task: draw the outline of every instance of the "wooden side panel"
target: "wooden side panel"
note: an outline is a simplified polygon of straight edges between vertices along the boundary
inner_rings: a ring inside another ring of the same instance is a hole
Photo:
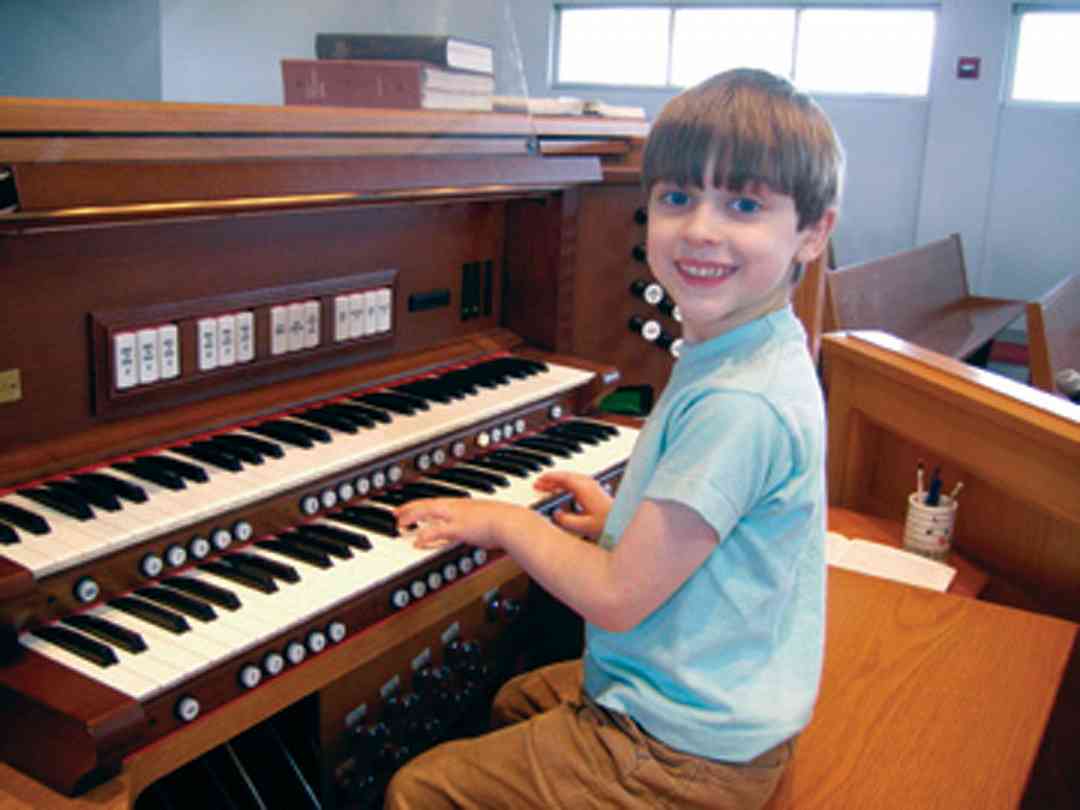
[[[921,459],[930,470],[939,465],[947,488],[964,481],[954,541],[960,551],[988,569],[1000,583],[1029,595],[1032,604],[1069,618],[1080,617],[1080,422],[1066,403],[1025,386],[878,333],[827,334],[823,346],[829,409],[829,491],[831,504],[898,520],[904,517],[906,497],[915,488],[915,467]]]
[[[633,173],[615,181],[583,188],[579,222],[579,246],[575,262],[574,283],[576,288],[574,318],[576,326],[573,347],[574,354],[617,366],[622,371],[622,385],[651,385],[658,394],[668,380],[674,359],[670,353],[631,331],[628,324],[632,316],[658,320],[666,331],[676,338],[681,335],[680,325],[657,308],[630,293],[631,284],[637,280],[654,281],[643,253],[645,246],[644,200],[637,175]]]

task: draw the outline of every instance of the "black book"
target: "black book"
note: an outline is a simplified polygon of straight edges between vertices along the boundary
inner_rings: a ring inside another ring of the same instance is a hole
[[[494,73],[494,49],[489,45],[448,35],[349,33],[317,33],[315,40],[316,57],[322,59],[418,60],[450,68],[488,74]]]

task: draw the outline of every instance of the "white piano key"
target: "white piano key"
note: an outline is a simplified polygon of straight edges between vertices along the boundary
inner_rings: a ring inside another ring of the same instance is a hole
[[[26,648],[54,661],[95,681],[106,685],[138,700],[148,699],[161,690],[161,686],[145,676],[115,664],[107,667],[102,667],[54,644],[29,633],[24,633],[19,638],[20,643]]]

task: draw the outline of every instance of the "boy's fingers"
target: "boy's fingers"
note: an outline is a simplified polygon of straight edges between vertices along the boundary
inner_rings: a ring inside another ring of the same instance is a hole
[[[445,520],[447,516],[446,509],[441,499],[424,499],[410,502],[399,507],[395,511],[399,525],[409,525],[426,520]]]

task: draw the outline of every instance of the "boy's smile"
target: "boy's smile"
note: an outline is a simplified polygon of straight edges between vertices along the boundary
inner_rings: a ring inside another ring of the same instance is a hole
[[[824,247],[836,215],[830,208],[819,222],[798,230],[794,198],[774,192],[762,184],[750,184],[739,192],[713,186],[705,188],[659,180],[650,191],[648,219],[648,262],[654,275],[681,308],[684,338],[691,343],[707,340],[788,304],[794,264],[814,259]],[[714,177],[711,164],[704,172],[706,178]]]

